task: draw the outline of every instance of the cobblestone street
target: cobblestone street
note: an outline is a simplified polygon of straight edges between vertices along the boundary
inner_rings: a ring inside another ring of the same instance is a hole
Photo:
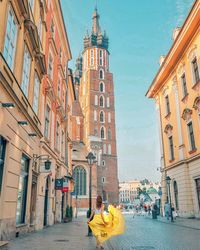
[[[152,220],[151,217],[139,216],[126,215],[126,231],[124,235],[113,238],[105,244],[105,250],[111,249],[112,250],[200,250],[200,240],[199,236],[200,230],[200,221],[196,220],[194,223],[190,220],[180,222],[175,222],[172,224],[164,219],[160,220]],[[63,224],[59,224],[34,233],[30,233],[10,241],[7,247],[2,248],[2,250],[46,250],[44,249],[53,250],[74,250],[72,249],[81,250],[91,250],[95,249],[95,237],[90,238],[86,237],[87,232],[86,217],[80,217],[71,223]]]
[[[109,243],[108,243],[111,249],[118,250],[200,250],[200,240],[199,236],[200,234],[200,221],[194,221],[195,225],[192,228],[192,223],[188,220],[190,222],[184,224],[175,222],[172,224],[164,220],[153,220],[149,217],[141,216],[135,216],[134,219],[132,215],[126,215],[126,231],[124,235],[111,239]]]

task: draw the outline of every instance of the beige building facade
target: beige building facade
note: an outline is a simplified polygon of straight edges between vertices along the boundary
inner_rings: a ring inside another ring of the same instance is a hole
[[[162,57],[160,68],[147,93],[147,97],[155,99],[156,103],[157,116],[159,125],[161,157],[162,187],[162,206],[169,197],[170,193],[173,204],[179,215],[185,217],[200,217],[200,142],[199,138],[200,130],[200,43],[200,1],[195,1],[193,6],[188,15],[182,27],[175,30],[173,36],[174,41],[172,46],[166,57]],[[171,179],[170,186],[170,192],[165,180],[168,175]]]
[[[64,178],[70,187],[70,177],[68,169],[70,157],[68,157],[68,136],[68,113],[69,109],[67,99],[68,91],[67,80],[68,76],[67,63],[71,58],[71,54],[61,8],[60,1],[33,0],[13,1],[1,0],[0,5],[0,20],[1,24],[0,35],[0,157],[0,240],[10,239],[21,233],[36,230],[61,221],[65,214],[65,210],[69,198],[66,193],[55,190],[56,179]],[[57,80],[60,73],[60,82]],[[49,78],[52,71],[52,79]],[[47,51],[50,46],[51,52]],[[49,63],[53,59],[53,64]]]

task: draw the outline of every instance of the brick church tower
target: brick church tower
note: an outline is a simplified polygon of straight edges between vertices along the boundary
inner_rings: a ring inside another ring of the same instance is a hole
[[[77,62],[75,75],[76,89],[78,88],[78,95],[80,104],[84,118],[84,126],[83,139],[88,151],[93,151],[96,156],[97,160],[96,175],[97,173],[97,193],[103,196],[104,202],[113,203],[118,202],[118,176],[117,157],[116,142],[115,119],[114,92],[113,76],[109,69],[109,62],[108,39],[105,31],[102,33],[99,23],[100,16],[95,8],[92,19],[93,19],[93,24],[91,33],[87,33],[84,39],[84,49],[82,53],[82,57],[78,58]]]

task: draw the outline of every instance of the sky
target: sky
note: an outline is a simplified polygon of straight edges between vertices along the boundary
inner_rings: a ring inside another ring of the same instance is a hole
[[[172,44],[172,33],[174,28],[182,25],[184,20],[193,4],[193,0],[123,0],[97,0],[97,5],[100,16],[100,25],[102,30],[106,30],[109,40],[110,64],[110,70],[114,75],[115,97],[116,123],[117,143],[118,158],[119,180],[124,181],[146,178],[153,181],[160,181],[160,172],[156,169],[160,167],[160,158],[158,128],[155,111],[155,101],[144,97],[153,79],[159,68],[159,59],[161,55],[166,55]],[[87,30],[91,31],[92,25],[92,15],[95,6],[96,0],[61,0],[63,12],[73,58],[69,65],[74,70],[75,60],[82,51],[83,47],[83,38]]]

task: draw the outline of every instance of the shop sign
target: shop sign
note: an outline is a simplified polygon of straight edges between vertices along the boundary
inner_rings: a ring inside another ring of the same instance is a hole
[[[55,182],[55,189],[57,190],[61,190],[62,192],[63,186],[63,179],[62,178],[60,179],[56,179]]]

